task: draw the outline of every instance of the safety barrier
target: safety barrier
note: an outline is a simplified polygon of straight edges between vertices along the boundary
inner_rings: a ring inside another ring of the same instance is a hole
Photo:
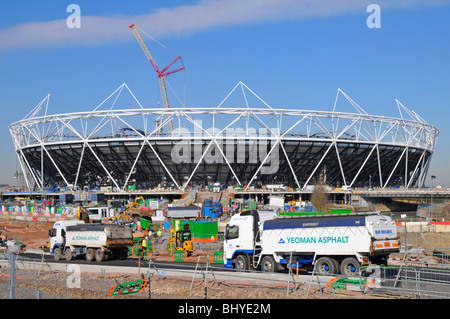
[[[154,246],[152,243],[148,244],[146,249],[144,248],[143,247],[141,253],[144,258],[148,258],[151,254],[152,253],[154,252]]]
[[[324,276],[313,273],[310,277],[310,284],[306,285],[291,273],[282,278],[273,280],[262,276],[255,277],[253,271],[249,273],[249,280],[258,279],[257,289],[267,287],[262,281],[279,281],[286,289],[286,294],[288,295],[298,289],[300,291],[308,289],[308,293],[319,293],[323,294],[332,291],[356,296],[358,292],[368,294],[372,293],[389,295],[410,296],[421,298],[450,298],[450,271],[412,267],[388,267],[372,265],[361,268],[361,277],[356,276],[348,277],[340,275]],[[36,261],[18,256],[14,267],[8,266],[8,254],[4,257],[0,254],[1,265],[0,272],[0,299],[10,298],[11,293],[17,298],[60,298],[62,297],[45,295],[37,290],[39,286],[45,286],[46,277],[54,278],[54,274],[57,270],[56,266],[61,264],[47,264],[44,259],[41,264],[36,266]],[[214,275],[214,271],[218,267],[207,265],[201,265],[197,263],[194,270],[194,266],[187,264],[194,273],[191,284],[192,290],[196,274],[205,269],[202,283],[195,286],[205,285],[205,299],[207,283],[211,283],[208,276],[208,272],[218,284],[217,280],[238,279],[242,280],[242,273],[225,272],[227,274]],[[22,277],[21,271],[34,271],[35,285],[35,290],[28,290],[26,294],[20,289],[18,284],[29,283],[29,278]],[[116,279],[118,275],[108,276],[102,271],[104,294],[104,298],[110,297],[107,293],[109,288],[117,283]],[[59,293],[66,298],[77,295],[69,284],[65,289],[60,289]],[[15,269],[17,274],[15,284],[6,284],[9,278],[2,278],[1,275],[6,276],[10,274],[11,269]],[[179,250],[173,255],[174,261],[185,262],[187,256],[184,251]],[[154,263],[148,262],[148,271],[155,271],[161,278],[160,274]],[[72,273],[67,269],[61,273],[66,275],[66,279],[61,282],[64,284],[73,283],[67,279]],[[207,255],[209,261],[212,256],[223,256],[221,252],[212,252]],[[15,291],[10,292],[9,287],[15,287]],[[170,264],[161,265],[157,267],[165,267]],[[140,259],[144,267],[147,265]],[[315,286],[311,290],[312,282]],[[148,294],[144,290],[141,294]]]
[[[59,220],[70,219],[76,219],[76,214],[56,213],[28,212],[0,210],[0,217],[4,218],[8,218],[16,220],[36,221],[49,222],[54,222]]]
[[[168,243],[166,246],[166,252],[171,254],[171,253],[175,251],[176,245],[175,247],[175,243]]]
[[[145,257],[149,256],[152,253],[154,253],[154,248],[155,244],[153,242],[151,243],[147,243],[147,247],[146,248],[142,246],[142,238],[134,238],[132,246],[129,246],[128,251],[129,254],[138,256],[139,255],[143,255],[141,256]]]
[[[363,285],[365,286],[369,286],[373,284],[373,281],[369,280],[370,281],[357,279],[343,278],[335,277],[330,280],[330,281],[326,283],[327,286],[333,289],[333,294],[335,294],[335,290],[338,289],[340,293],[342,289],[346,290],[348,286],[359,286]]]
[[[173,261],[182,262],[186,262],[187,258],[187,252],[183,250],[175,250],[173,256]]]
[[[365,272],[369,279],[373,281],[373,285],[367,288],[361,287],[362,292],[368,288],[373,289],[374,292],[403,295],[411,295],[419,297],[436,298],[450,298],[450,271],[443,269],[421,268],[411,267],[373,266],[361,267],[361,273]]]
[[[211,263],[224,263],[224,252],[222,251],[216,251],[211,253],[210,260]]]

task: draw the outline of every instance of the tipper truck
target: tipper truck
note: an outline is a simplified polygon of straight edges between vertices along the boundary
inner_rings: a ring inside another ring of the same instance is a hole
[[[201,217],[201,210],[196,206],[188,206],[186,207],[168,207],[167,210],[167,217],[174,219],[197,219]]]
[[[207,218],[215,219],[221,215],[222,209],[220,203],[213,203],[209,200],[210,204],[203,204],[201,210],[198,206],[176,207],[167,207],[167,217],[174,219],[209,219]]]
[[[262,271],[273,272],[286,268],[307,265],[314,265],[316,272],[324,275],[340,273],[347,276],[358,275],[361,265],[378,264],[386,264],[389,254],[399,251],[399,238],[395,224],[390,217],[381,215],[376,212],[362,214],[358,213],[345,214],[341,215],[328,214],[300,217],[281,217],[260,222],[258,212],[254,210],[248,210],[239,214],[233,215],[226,227],[224,245],[224,267],[242,270],[261,267]]]
[[[126,259],[128,254],[128,247],[133,245],[132,229],[124,225],[110,224],[87,224],[82,221],[57,221],[49,232],[50,241],[50,252],[54,257],[56,261],[64,257],[68,261],[77,256],[84,257],[89,263],[94,259],[98,262],[112,258]]]

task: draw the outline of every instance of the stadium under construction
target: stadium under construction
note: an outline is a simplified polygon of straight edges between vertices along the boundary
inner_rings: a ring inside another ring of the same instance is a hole
[[[357,187],[382,188],[394,186],[409,188],[423,186],[440,131],[395,99],[399,113],[398,118],[369,114],[339,88],[331,111],[274,108],[240,81],[217,107],[169,107],[165,78],[169,75],[185,69],[179,55],[163,69],[158,68],[135,25],[129,26],[157,75],[161,92],[162,107],[144,108],[126,84],[120,86],[92,111],[48,115],[49,95],[40,102],[27,116],[9,126],[17,157],[27,189],[43,191],[48,188],[79,189],[102,189],[117,193],[125,193],[131,190],[168,190],[203,189],[214,184],[224,187],[239,186],[261,188],[265,185],[282,185],[291,189],[303,190],[318,181],[330,186],[346,189]],[[344,99],[353,112],[336,112],[338,99]],[[241,93],[240,101],[234,98]]]
[[[401,186],[406,188],[423,187],[439,132],[437,128],[427,123],[418,115],[396,100],[401,117],[395,118],[368,114],[340,89],[335,99],[344,97],[355,109],[355,113],[327,112],[321,111],[272,108],[241,81],[216,108],[144,108],[125,83],[91,112],[47,115],[48,95],[24,119],[11,124],[9,128],[26,185],[29,190],[41,190],[58,187],[73,189],[87,187],[106,187],[115,192],[127,192],[131,188],[139,190],[201,188],[217,183],[223,187],[238,185],[259,187],[263,185],[274,184],[303,189],[317,180],[334,187],[384,187]],[[226,101],[237,91],[242,91],[246,105],[237,107],[225,107]],[[132,97],[133,108],[117,108],[116,103],[123,90]],[[250,102],[250,96],[264,107],[254,107]],[[105,110],[100,107],[112,102],[111,107]]]

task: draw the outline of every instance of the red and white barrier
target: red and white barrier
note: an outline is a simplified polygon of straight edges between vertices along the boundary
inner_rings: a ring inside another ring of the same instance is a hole
[[[42,213],[38,213],[32,212],[34,213],[14,212],[5,212],[0,210],[0,217],[3,218],[7,218],[19,220],[39,221],[44,222],[52,222],[60,220],[69,219],[74,219],[77,217],[74,215],[70,214],[64,214]]]

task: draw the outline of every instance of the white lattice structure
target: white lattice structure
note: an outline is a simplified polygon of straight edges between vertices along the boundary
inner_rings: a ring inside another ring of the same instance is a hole
[[[240,81],[217,108],[144,108],[125,84],[121,86],[91,112],[48,115],[49,95],[42,101],[23,119],[9,126],[20,166],[29,189],[42,189],[46,187],[98,186],[107,185],[124,192],[130,184],[147,189],[163,184],[182,189],[188,185],[203,185],[218,181],[224,184],[254,185],[280,183],[296,188],[302,188],[319,178],[330,185],[360,187],[371,185],[381,187],[400,185],[407,187],[423,186],[439,131],[396,100],[400,118],[370,115],[342,91],[338,90],[333,110],[329,112],[309,110],[272,108]],[[341,95],[355,109],[355,113],[336,112],[336,103]],[[226,106],[235,94],[241,91],[243,106]],[[128,92],[129,99],[125,107],[117,109],[118,101],[123,91]],[[169,123],[173,124],[173,130],[169,130]]]

